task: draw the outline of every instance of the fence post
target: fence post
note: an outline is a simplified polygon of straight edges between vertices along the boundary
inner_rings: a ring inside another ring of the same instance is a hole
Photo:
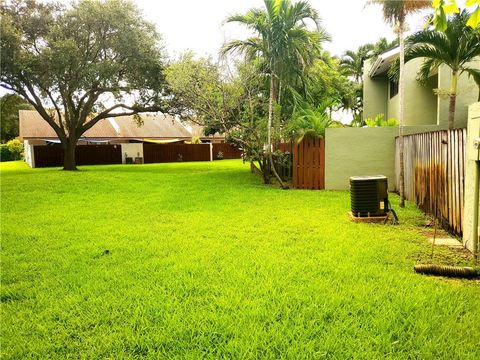
[[[213,161],[213,145],[210,141],[209,145],[210,149],[210,161]]]

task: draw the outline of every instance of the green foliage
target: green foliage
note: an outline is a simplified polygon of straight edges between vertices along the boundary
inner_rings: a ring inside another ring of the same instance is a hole
[[[426,25],[433,24],[436,30],[441,32],[445,32],[448,27],[448,16],[453,15],[460,13],[460,10],[455,0],[433,0],[432,5],[434,9],[434,14],[429,19]],[[469,27],[473,29],[477,28],[480,24],[480,0],[466,0],[464,4],[466,8],[471,8],[471,10],[465,24]]]
[[[245,40],[235,40],[225,44],[222,50],[224,54],[233,51],[237,51],[245,55],[248,60],[261,59],[265,65],[265,73],[269,74],[285,86],[293,86],[298,83],[306,69],[313,64],[314,60],[319,56],[321,42],[330,38],[321,26],[318,12],[306,1],[300,1],[293,3],[289,0],[264,0],[264,9],[252,9],[243,15],[234,15],[227,18],[226,22],[235,22],[243,25],[254,32],[256,36]],[[317,31],[309,31],[305,23],[310,20],[316,24]]]
[[[466,23],[469,15],[465,10],[448,19],[448,27],[443,31],[432,30],[428,29],[415,33],[407,39],[409,46],[404,57],[406,62],[418,58],[425,59],[419,69],[417,79],[424,84],[428,79],[430,75],[436,71],[443,64],[451,68],[452,78],[451,84],[457,84],[452,80],[465,72],[476,82],[479,90],[479,100],[480,98],[480,70],[468,63],[477,58],[480,54],[480,29],[473,29],[467,26]],[[455,107],[449,113],[449,125],[453,127],[453,122]],[[447,90],[448,95],[456,96],[456,85]],[[440,89],[441,92],[447,89]],[[393,68],[394,71],[398,68]]]
[[[390,127],[399,126],[399,123],[397,119],[393,118],[385,119],[383,112],[382,114],[378,114],[375,118],[369,118],[365,119],[365,123],[367,127]]]
[[[238,101],[243,95],[243,90],[240,83],[224,78],[221,74],[223,70],[209,58],[194,58],[193,53],[187,52],[181,56],[178,60],[171,63],[165,70],[166,79],[173,94],[176,111],[180,113],[184,119],[187,119],[205,126],[215,127],[223,132],[228,131],[235,119],[234,119],[238,112]]]
[[[23,149],[24,151],[23,144],[18,140],[16,139],[8,141],[6,144],[0,144],[0,161],[4,162],[5,161],[12,161],[21,159],[23,154]]]
[[[327,98],[338,108],[350,109],[351,107],[349,102],[351,98],[355,96],[354,84],[346,76],[341,66],[341,62],[337,59],[330,56],[327,52],[323,52],[321,57],[315,61],[311,68],[307,72],[307,77],[306,86],[308,103],[317,104]]]
[[[0,130],[0,140],[2,143],[12,139],[19,136],[19,110],[24,110],[33,109],[33,107],[19,96],[14,94],[6,94],[0,98],[0,119],[1,123]]]
[[[186,53],[166,68],[166,79],[174,97],[172,101],[182,118],[204,126],[207,134],[212,134],[218,132],[224,133],[230,141],[239,144],[249,153],[250,147],[256,151],[262,149],[266,140],[265,133],[265,111],[267,99],[264,94],[264,84],[263,79],[259,74],[258,63],[238,63],[235,76],[231,77],[222,76],[223,69],[208,58],[194,58],[193,53]]]
[[[201,142],[201,140],[199,136],[192,136],[192,137],[189,143],[192,144],[200,144]]]
[[[437,70],[440,65],[444,64],[451,68],[451,70],[459,73],[466,72],[476,79],[480,79],[478,70],[468,65],[468,63],[480,55],[480,31],[472,29],[465,25],[469,14],[465,11],[455,15],[448,20],[448,26],[444,32],[426,29],[415,33],[406,40],[409,45],[404,58],[406,62],[417,58],[426,58],[421,66],[418,73],[418,79],[421,81],[426,81],[431,73]]]
[[[431,247],[424,233],[425,217],[409,202],[405,209],[398,209],[398,196],[389,196],[402,222],[397,226],[351,223],[346,214],[350,205],[349,193],[344,191],[287,191],[264,185],[240,159],[211,162],[97,166],[82,166],[80,174],[63,173],[55,169],[32,169],[20,162],[2,163],[0,167],[2,263],[1,306],[2,331],[0,335],[2,359],[65,359],[81,357],[91,359],[253,358],[410,359],[476,359],[480,358],[478,322],[480,315],[480,289],[475,281],[450,280],[418,275],[413,272],[414,263],[428,261]],[[437,249],[434,260],[451,265],[472,266],[473,260],[461,253]]]
[[[254,36],[244,40],[233,40],[224,45],[222,49],[223,54],[237,52],[245,56],[246,61],[259,61],[262,73],[268,81],[265,88],[270,91],[269,96],[273,102],[280,106],[277,110],[278,116],[272,117],[272,107],[269,107],[269,118],[273,123],[276,133],[280,133],[280,128],[291,116],[294,103],[294,94],[299,93],[307,99],[307,89],[306,85],[308,70],[320,56],[321,48],[321,43],[330,38],[321,26],[318,12],[306,1],[291,2],[290,0],[264,0],[264,9],[253,8],[242,15],[237,14],[229,17],[226,22],[240,23],[253,32]],[[307,23],[315,24],[316,30],[309,30]]]
[[[305,102],[301,102],[299,103],[290,123],[286,127],[286,135],[297,142],[301,142],[305,138],[323,138],[325,135],[325,129],[332,124],[328,111],[332,104],[330,101],[324,101],[315,107]]]

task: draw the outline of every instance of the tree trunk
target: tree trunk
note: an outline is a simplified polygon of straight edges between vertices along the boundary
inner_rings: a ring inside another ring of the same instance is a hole
[[[283,189],[288,189],[288,188],[281,179],[276,170],[274,165],[272,151],[273,151],[272,146],[272,137],[271,135],[273,115],[273,104],[275,95],[274,92],[274,81],[273,74],[271,74],[270,85],[269,107],[268,112],[267,138],[267,156],[269,164],[267,164],[265,171],[269,172],[268,177],[270,179],[270,169],[273,174]]]
[[[73,171],[77,170],[76,163],[75,151],[77,143],[77,141],[73,139],[69,138],[64,145],[64,163],[63,170],[69,171]]]
[[[449,97],[449,106],[448,125],[448,129],[451,130],[454,128],[455,106],[456,104],[456,93],[458,78],[458,74],[456,71],[452,71],[451,82],[451,87]]]
[[[269,103],[268,114],[267,135],[267,154],[270,154],[272,151],[272,135],[271,133],[273,116],[273,112],[274,90],[274,81],[273,74],[271,74],[270,85]]]
[[[405,177],[404,166],[404,94],[405,90],[404,81],[404,73],[405,69],[404,60],[405,51],[404,46],[404,24],[402,21],[399,25],[400,61],[399,91],[399,158],[400,173],[399,176],[399,185],[400,201],[399,206],[404,209],[405,205],[405,182],[404,175]]]

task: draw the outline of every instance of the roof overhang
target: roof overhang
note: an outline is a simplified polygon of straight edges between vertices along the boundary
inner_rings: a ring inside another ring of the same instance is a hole
[[[393,62],[399,55],[399,47],[390,50],[386,52],[379,55],[373,65],[369,72],[369,76],[372,77],[378,76],[387,73],[391,66]]]

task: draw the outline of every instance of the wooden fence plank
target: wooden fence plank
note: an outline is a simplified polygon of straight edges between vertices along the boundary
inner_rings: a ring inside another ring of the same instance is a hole
[[[307,189],[324,189],[325,179],[325,144],[323,139],[305,139],[301,142],[294,145],[293,152],[293,179],[292,183],[294,188]]]
[[[463,227],[464,186],[465,168],[465,151],[466,129],[442,131],[404,136],[405,172],[405,195],[407,199],[413,201],[426,212],[438,216],[443,224],[453,233],[461,235]],[[400,168],[399,163],[399,138],[396,139],[395,170],[396,187],[398,190]]]

